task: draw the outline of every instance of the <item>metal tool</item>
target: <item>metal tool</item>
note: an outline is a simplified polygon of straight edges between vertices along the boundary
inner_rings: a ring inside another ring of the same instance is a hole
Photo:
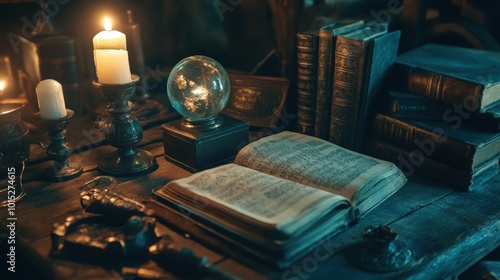
[[[52,233],[52,256],[62,257],[80,261],[91,261],[109,265],[115,265],[122,261],[133,259],[145,260],[150,259],[170,272],[183,278],[196,279],[235,279],[237,278],[212,266],[206,257],[201,257],[194,254],[191,248],[177,245],[169,236],[157,236],[155,232],[156,220],[153,216],[153,212],[140,203],[108,191],[92,190],[81,192],[81,203],[85,213],[75,216],[68,217],[64,224],[56,224]],[[161,275],[160,271],[156,274],[149,270],[148,275]],[[131,269],[127,269],[126,273],[131,274]]]

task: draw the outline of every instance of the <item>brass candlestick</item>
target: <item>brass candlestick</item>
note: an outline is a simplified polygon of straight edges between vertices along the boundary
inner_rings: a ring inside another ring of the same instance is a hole
[[[118,149],[111,154],[106,155],[99,159],[99,163],[98,167],[101,172],[116,176],[122,176],[142,174],[148,173],[156,169],[157,165],[156,160],[152,154],[146,151],[134,148],[142,139],[143,135],[141,125],[135,116],[130,114],[132,107],[131,97],[134,95],[139,77],[136,75],[132,75],[132,82],[125,84],[104,84],[100,83],[96,80],[93,81],[93,86],[97,88],[104,99],[108,102],[107,109],[111,117],[106,122],[104,126],[104,132],[106,139],[110,145]]]
[[[77,177],[81,175],[83,170],[80,164],[70,160],[70,155],[72,151],[66,140],[66,133],[65,129],[70,118],[74,116],[74,111],[67,109],[66,112],[67,112],[66,116],[60,119],[53,120],[41,118],[40,113],[35,113],[34,116],[48,131],[48,136],[51,141],[46,151],[49,158],[54,161],[53,165],[44,173],[45,177],[54,181],[66,181]]]

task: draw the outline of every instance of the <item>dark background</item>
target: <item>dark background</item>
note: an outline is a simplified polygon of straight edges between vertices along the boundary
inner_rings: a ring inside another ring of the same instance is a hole
[[[177,62],[188,55],[201,54],[213,57],[227,67],[246,71],[251,69],[270,51],[275,47],[271,13],[265,1],[243,1],[231,11],[224,12],[222,21],[212,1],[187,0],[179,1],[160,1],[156,0],[138,1],[115,1],[111,0],[93,1],[69,0],[67,4],[60,4],[52,19],[53,25],[59,30],[76,39],[87,68],[93,68],[92,49],[92,37],[103,29],[103,19],[106,15],[112,19],[114,29],[124,32],[127,21],[126,10],[132,10],[134,21],[140,25],[144,55],[146,65],[155,68],[158,63],[162,67],[172,66]],[[0,54],[10,56],[14,62],[17,56],[7,36],[11,32],[22,36],[23,18],[33,22],[32,18],[40,9],[36,2],[0,3]],[[91,69],[85,69],[91,76]]]
[[[102,22],[105,15],[113,19],[113,28],[123,32],[127,23],[127,10],[131,10],[136,23],[140,24],[146,65],[154,68],[158,64],[162,67],[172,66],[187,55],[202,54],[211,56],[229,68],[245,71],[250,71],[273,49],[281,48],[277,32],[284,32],[275,23],[292,13],[297,26],[288,26],[286,32],[291,33],[313,26],[318,17],[333,18],[362,17],[368,20],[386,20],[383,10],[387,10],[389,4],[403,5],[403,1],[387,0],[365,1],[305,0],[301,1],[285,0],[185,0],[181,1],[169,0],[109,0],[93,1],[71,0],[51,0],[47,3],[55,3],[55,11],[52,20],[55,27],[76,39],[85,63],[84,68],[88,76],[92,74],[92,37],[103,29]],[[500,20],[496,15],[500,5],[494,1],[468,0],[428,1],[406,0],[409,4],[423,2],[428,8],[425,13],[426,22],[451,20],[466,19],[478,33],[486,31],[498,42]],[[9,55],[15,63],[17,55],[7,35],[11,32],[22,36],[23,18],[33,24],[33,16],[40,10],[37,1],[0,1],[0,55]],[[402,15],[422,13],[412,6],[399,14],[390,14],[391,28],[399,28],[409,22],[399,22]],[[449,32],[433,40],[460,45],[472,45],[465,39]],[[288,2],[288,8],[283,8],[283,14],[273,13],[270,7],[271,2],[280,3]],[[403,38],[412,44],[402,44],[406,49],[422,42],[414,42],[414,34],[404,34]],[[425,26],[415,26],[424,22],[422,19],[419,23],[412,22],[415,28],[425,29]]]
[[[145,66],[152,69],[169,68],[185,57],[198,54],[207,55],[217,60],[228,69],[271,76],[281,76],[290,78],[293,93],[294,76],[295,36],[298,31],[319,26],[329,21],[344,18],[362,18],[368,21],[389,22],[391,29],[402,29],[400,53],[427,42],[434,42],[478,48],[499,50],[500,27],[500,1],[472,0],[450,0],[434,1],[412,0],[401,1],[393,0],[187,0],[106,0],[94,1],[72,0],[48,0],[53,14],[51,19],[56,29],[76,39],[79,71],[82,79],[93,79],[95,75],[92,51],[92,37],[103,29],[103,20],[106,16],[112,19],[114,29],[125,32],[127,23],[127,10],[132,10],[134,21],[140,25]],[[11,43],[13,33],[23,37],[23,30],[32,31],[29,25],[34,23],[33,17],[40,9],[37,1],[18,1],[0,0],[0,56],[9,56],[14,70],[21,68],[21,55]],[[266,57],[270,57],[264,71],[253,72]],[[391,7],[401,8],[396,13]]]

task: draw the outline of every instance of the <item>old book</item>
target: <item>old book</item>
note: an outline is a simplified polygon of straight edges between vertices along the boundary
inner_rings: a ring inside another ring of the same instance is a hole
[[[412,151],[417,151],[428,157],[450,165],[460,170],[469,171],[489,160],[496,157],[500,154],[500,133],[496,132],[485,132],[454,123],[442,121],[429,121],[401,120],[381,114],[376,114],[371,130],[373,135],[378,138],[399,147]]]
[[[374,137],[368,137],[367,153],[372,156],[392,162],[398,166],[407,177],[417,174],[421,175],[459,190],[464,191],[468,191],[481,185],[495,176],[499,173],[499,155],[498,155],[467,171],[462,170],[443,162],[428,157],[418,150],[412,150],[404,149]]]
[[[317,84],[316,112],[315,129],[314,136],[326,140],[328,139],[329,131],[331,103],[333,94],[332,91],[332,81],[333,83],[332,72],[335,58],[334,54],[337,36],[340,34],[344,34],[350,32],[363,26],[364,22],[363,20],[346,20],[344,21],[334,22],[319,29],[319,40]]]
[[[400,119],[421,120],[425,121],[430,120],[435,121],[439,121],[443,120],[443,114],[449,107],[444,103],[416,94],[398,91],[389,91],[388,96],[388,102],[387,111],[389,116]]]
[[[355,151],[362,151],[367,133],[371,124],[370,122],[378,111],[380,106],[379,102],[382,94],[381,90],[391,67],[393,64],[397,55],[400,38],[400,31],[394,31],[374,39],[369,58],[369,64],[367,64],[366,75],[364,82],[364,87],[361,94],[358,117],[358,121],[355,132]]]
[[[484,112],[486,108],[500,99],[498,92],[500,88],[500,53],[492,51],[472,49],[459,47],[434,44],[427,44],[402,54],[397,57],[394,70],[394,81],[401,80],[400,89],[425,96],[452,105],[462,106],[471,111]]]
[[[347,227],[350,223],[361,217],[399,189],[408,180],[394,164],[345,149],[324,140],[294,132],[285,131],[256,141],[244,147],[237,155],[234,163],[224,165],[192,175],[186,178],[175,180],[153,192],[165,203],[187,218],[194,220],[202,227],[248,253],[281,267],[286,267],[313,249],[315,244]]]
[[[318,52],[319,36],[319,30],[310,30],[297,33],[297,131],[307,135],[314,135],[316,107],[317,85]]]
[[[365,120],[369,113],[374,100],[379,91],[387,73],[395,58],[400,35],[399,31],[388,33],[385,25],[371,25],[337,37],[333,83],[333,98],[331,106],[331,112],[329,138],[330,142],[349,149],[360,151],[363,144],[362,140],[365,129]]]
[[[446,121],[459,124],[462,123],[467,126],[485,131],[500,132],[500,102],[497,102],[485,108],[485,112],[470,112],[461,106],[455,107],[427,97],[420,95],[404,92],[394,91],[390,91],[388,97],[388,115],[395,118],[402,119],[429,121]]]

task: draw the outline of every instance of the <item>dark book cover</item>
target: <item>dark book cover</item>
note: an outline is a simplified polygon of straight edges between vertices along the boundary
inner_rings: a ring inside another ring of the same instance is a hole
[[[468,191],[481,185],[495,176],[499,173],[499,155],[468,171],[458,169],[450,165],[430,158],[415,150],[409,150],[401,148],[379,139],[370,136],[367,145],[367,153],[372,156],[385,160],[391,161],[399,167],[407,177],[417,174],[444,184],[461,191]]]
[[[500,133],[496,132],[486,132],[477,130],[464,125],[458,126],[454,123],[442,121],[427,121],[401,120],[381,114],[377,114],[371,128],[372,135],[384,141],[404,149],[421,153],[427,157],[444,163],[461,170],[468,171],[472,170],[483,163],[496,157],[500,154]]]
[[[317,91],[316,108],[315,131],[315,136],[322,139],[328,139],[329,131],[331,102],[333,93],[332,94],[333,68],[335,58],[334,53],[336,42],[336,37],[340,34],[344,34],[350,32],[363,26],[364,21],[360,20],[347,20],[333,23],[320,28],[319,33],[318,69],[317,78]]]
[[[319,30],[311,30],[297,33],[297,119],[297,131],[304,134],[310,135],[314,135],[316,107],[317,85],[318,52],[319,36]]]
[[[463,124],[470,127],[484,131],[495,132],[500,132],[500,102],[497,102],[487,107],[483,113],[477,112],[469,112],[462,106],[451,106],[446,104],[424,96],[410,93],[395,91],[390,91],[388,95],[388,115],[395,118],[421,121],[446,121],[457,124]]]
[[[469,111],[475,111],[484,112],[486,108],[500,99],[500,57],[500,53],[492,51],[472,49],[467,48],[434,44],[428,44],[409,51],[398,56],[394,74],[401,83],[399,89],[426,96],[451,105],[457,104],[467,107]]]
[[[363,142],[357,138],[362,137],[364,129],[364,120],[368,113],[368,109],[390,65],[397,52],[397,42],[399,38],[399,31],[388,34],[386,25],[370,25],[350,33],[338,36],[335,52],[335,62],[333,75],[333,97],[331,107],[329,141],[345,148],[360,151]],[[393,45],[387,43],[391,41]]]
[[[374,118],[379,107],[378,101],[381,99],[382,92],[381,91],[383,84],[396,58],[398,50],[400,38],[400,31],[394,31],[374,39],[369,60],[370,62],[367,71],[367,76],[365,80],[364,87],[361,97],[360,103],[359,120],[356,129],[355,150],[360,151],[363,149],[365,137],[369,129],[370,121]]]
[[[439,121],[443,120],[443,113],[450,107],[443,103],[426,97],[421,95],[397,91],[390,91],[388,94],[388,104],[387,108],[389,116],[400,119],[421,120],[425,121],[430,120],[435,121]]]

